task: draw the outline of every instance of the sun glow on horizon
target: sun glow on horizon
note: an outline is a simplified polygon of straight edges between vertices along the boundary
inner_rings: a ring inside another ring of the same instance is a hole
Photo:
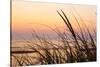
[[[96,30],[96,6],[91,6],[79,5],[81,6],[77,5],[62,4],[46,3],[42,3],[32,2],[18,1],[14,1],[16,0],[12,1],[12,30],[13,34],[17,33],[15,32],[19,33],[22,32],[20,33],[27,32],[31,32],[32,29],[35,29],[39,31],[37,32],[44,32],[49,33],[51,32],[50,29],[45,26],[45,25],[50,26],[50,27],[55,29],[56,28],[55,25],[60,29],[61,29],[62,32],[65,31],[66,26],[65,24],[59,15],[58,16],[57,9],[59,12],[61,8],[64,12],[65,12],[69,19],[72,23],[73,27],[77,30],[77,24],[74,17],[72,16],[75,16],[78,20],[79,22],[80,20],[80,24],[82,27],[82,22],[84,21],[88,28],[89,27],[90,29],[95,28]],[[80,18],[81,16],[82,20]],[[17,35],[15,35],[13,35],[15,36]]]

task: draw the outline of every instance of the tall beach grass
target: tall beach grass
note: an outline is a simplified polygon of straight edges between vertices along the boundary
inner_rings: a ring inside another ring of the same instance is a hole
[[[58,27],[56,30],[52,28],[51,29],[57,34],[58,38],[58,39],[60,43],[56,43],[46,38],[47,36],[44,35],[44,37],[40,37],[34,29],[32,32],[32,36],[35,37],[36,41],[34,42],[28,40],[26,41],[27,47],[29,47],[31,49],[31,53],[34,55],[35,53],[37,56],[37,58],[31,55],[30,57],[27,53],[29,52],[30,53],[29,51],[22,51],[22,54],[21,51],[11,51],[11,56],[12,60],[11,61],[15,60],[13,61],[15,62],[11,64],[13,67],[20,66],[38,65],[42,65],[53,64],[70,63],[85,62],[90,62],[98,60],[96,58],[97,53],[96,55],[96,37],[94,38],[92,34],[94,33],[96,36],[96,31],[94,28],[94,32],[91,32],[84,22],[82,21],[80,22],[84,23],[85,28],[82,28],[79,21],[78,22],[77,16],[76,18],[73,14],[73,16],[77,23],[79,30],[78,32],[75,31],[73,26],[72,25],[72,21],[71,23],[67,16],[65,12],[62,10],[58,11],[57,12],[60,18],[61,16],[61,20],[63,20],[63,24],[64,22],[66,26],[66,27],[69,31],[65,30],[70,33],[69,34],[65,32],[62,33],[59,29]],[[20,56],[20,57],[16,55],[18,54],[19,52]],[[37,59],[37,62],[34,61],[34,59]],[[82,19],[81,16],[80,18]],[[61,23],[62,23],[62,22],[59,22]]]

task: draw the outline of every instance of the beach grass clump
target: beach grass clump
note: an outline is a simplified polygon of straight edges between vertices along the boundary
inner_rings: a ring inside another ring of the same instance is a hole
[[[46,38],[45,37],[47,36],[42,37],[37,34],[33,29],[32,36],[36,38],[36,41],[35,42],[29,41],[27,41],[27,48],[28,46],[31,50],[32,48],[33,53],[36,53],[37,55],[37,57],[38,62],[32,61],[37,58],[32,58],[35,56],[28,56],[26,52],[25,54],[24,52],[25,56],[21,55],[21,57],[14,56],[16,55],[16,53],[12,53],[12,57],[15,58],[16,62],[14,65],[17,66],[15,65],[20,66],[22,66],[27,65],[25,66],[31,65],[35,65],[40,64],[38,65],[42,64],[41,65],[53,64],[70,63],[85,62],[96,61],[96,37],[93,37],[93,31],[92,33],[83,21],[80,22],[84,23],[84,27],[86,28],[82,28],[79,21],[76,19],[78,18],[73,15],[75,20],[76,20],[77,24],[79,29],[77,33],[72,25],[72,21],[71,23],[67,16],[62,9],[60,13],[60,11],[57,11],[58,14],[61,18],[65,24],[67,29],[66,31],[70,33],[70,34],[63,32],[65,33],[60,32],[58,28],[55,31],[52,27],[51,29],[57,34],[59,42],[60,42],[60,44],[58,43],[53,42],[50,40]],[[95,35],[97,34],[95,33],[94,33]]]

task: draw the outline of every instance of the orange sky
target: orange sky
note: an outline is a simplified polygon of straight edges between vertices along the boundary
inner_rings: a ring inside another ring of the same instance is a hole
[[[55,28],[55,25],[61,29],[61,31],[64,31],[66,26],[65,25],[63,21],[59,15],[57,13],[57,9],[59,12],[61,8],[64,12],[65,12],[72,23],[73,27],[75,27],[77,30],[76,22],[75,24],[75,19],[73,19],[73,13],[79,20],[79,16],[77,16],[80,15],[81,17],[85,22],[88,26],[88,27],[92,28],[95,27],[96,23],[96,6],[79,5],[77,5],[63,4],[47,3],[43,3],[33,2],[21,1],[13,0],[12,3],[12,30],[13,34],[26,32],[30,32],[32,30],[30,29],[35,29],[39,31],[40,32],[49,32],[49,34],[51,30],[48,28],[40,24],[44,24],[50,26],[51,28]],[[80,24],[82,23],[81,21]],[[78,12],[78,15],[77,14]]]

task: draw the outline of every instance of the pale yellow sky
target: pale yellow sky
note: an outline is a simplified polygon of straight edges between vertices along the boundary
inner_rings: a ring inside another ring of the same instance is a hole
[[[15,32],[19,33],[22,32],[27,32],[31,31],[32,28],[38,30],[40,32],[51,32],[49,31],[51,30],[46,27],[39,24],[44,24],[49,26],[53,28],[55,28],[55,25],[61,29],[63,32],[65,28],[66,27],[63,21],[59,15],[58,16],[57,9],[59,12],[61,8],[64,12],[65,12],[69,19],[72,23],[73,27],[75,27],[77,30],[76,22],[74,18],[73,20],[73,15],[74,13],[75,17],[77,17],[80,22],[80,19],[79,14],[81,17],[90,28],[95,27],[96,23],[96,6],[81,5],[77,5],[63,4],[47,3],[33,2],[19,1],[16,0],[12,1],[12,32],[16,33]],[[80,24],[82,23],[81,21]]]

